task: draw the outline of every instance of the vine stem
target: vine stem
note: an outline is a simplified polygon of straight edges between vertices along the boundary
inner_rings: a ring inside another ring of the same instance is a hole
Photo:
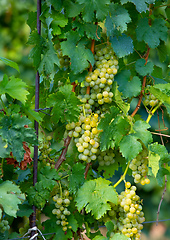
[[[115,188],[124,180],[129,167],[130,162],[128,162],[127,166],[123,174],[119,180],[114,184],[114,188]]]
[[[162,104],[162,102],[160,102],[151,112],[151,114],[150,112],[146,121],[146,123],[150,123],[149,122],[153,115]]]

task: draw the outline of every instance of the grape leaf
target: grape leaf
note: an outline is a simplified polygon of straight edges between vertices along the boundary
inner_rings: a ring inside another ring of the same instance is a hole
[[[43,51],[43,49],[46,44],[46,42],[44,38],[38,34],[38,33],[36,30],[32,32],[29,37],[28,42],[29,45],[34,45],[34,46],[31,50],[29,56],[29,57],[33,59],[33,65],[37,70],[41,61],[41,55]]]
[[[159,185],[160,186],[162,187],[164,185],[165,181],[165,175],[170,175],[170,173],[167,169],[163,168],[160,168],[158,171],[156,178]]]
[[[129,104],[122,100],[121,95],[121,94],[118,90],[117,82],[115,81],[114,80],[112,87],[113,96],[113,100],[114,100],[116,104],[125,115],[127,115],[128,112],[130,108],[130,104]]]
[[[151,75],[151,74],[153,71],[153,63],[151,62],[147,62],[147,65],[145,59],[138,59],[135,64],[135,68],[138,73],[142,76]]]
[[[165,146],[163,146],[163,145],[156,142],[154,143],[149,145],[149,149],[151,152],[155,152],[154,153],[159,155],[161,159],[165,157],[166,154],[168,154],[168,152]]]
[[[75,218],[73,214],[69,215],[67,218],[68,223],[69,221],[69,226],[71,226],[73,231],[76,232],[78,228],[78,224],[76,219]]]
[[[104,0],[106,1],[100,0],[77,0],[78,3],[84,5],[83,12],[82,11],[83,20],[87,22],[92,22],[94,17],[94,13],[95,11],[96,19],[99,21],[103,21],[107,14],[108,14],[109,8],[110,0]]]
[[[15,69],[19,72],[20,72],[19,69],[18,64],[6,58],[2,57],[0,57],[0,61],[4,62],[5,64]]]
[[[19,210],[17,212],[17,216],[21,217],[25,217],[23,216],[28,217],[34,212],[31,206],[27,203],[24,204],[20,205],[19,206]]]
[[[142,151],[142,147],[141,143],[137,140],[138,138],[132,135],[128,135],[124,137],[121,141],[119,145],[120,149],[121,154],[122,152],[123,157],[124,157],[129,161],[130,161],[136,157],[139,153],[140,152]]]
[[[94,62],[94,58],[92,52],[91,53],[90,49],[86,49],[84,43],[82,42],[78,42],[80,38],[78,33],[74,31],[70,31],[72,32],[68,32],[66,35],[67,40],[62,42],[61,45],[63,55],[67,55],[70,57],[71,61],[71,70],[76,74],[83,72],[83,70],[84,70],[89,67],[89,61],[93,66]]]
[[[19,208],[18,207],[19,204],[21,204],[21,199],[24,200],[25,200],[25,195],[23,194],[21,194],[19,187],[10,181],[6,181],[0,184],[0,205],[2,205],[4,212],[10,216],[16,217],[16,214]]]
[[[165,41],[167,40],[167,32],[168,30],[166,26],[165,27],[166,22],[162,19],[156,19],[152,22],[151,26],[149,25],[148,20],[147,18],[141,18],[139,21],[138,25],[136,29],[137,40],[140,41],[144,40],[148,45],[151,48],[156,48],[160,44],[160,40]]]
[[[24,82],[20,79],[13,76],[12,76],[8,79],[7,75],[5,74],[2,81],[0,83],[0,95],[8,93],[11,97],[20,101],[24,104],[27,98],[27,96],[29,93],[26,89],[27,86],[25,82]]]
[[[138,96],[140,94],[141,88],[141,83],[140,79],[136,76],[131,79],[130,80],[131,72],[128,70],[123,70],[115,76],[115,81],[117,81],[119,86],[118,88],[120,92],[122,92],[124,96],[125,97],[129,98]]]
[[[105,25],[107,29],[107,35],[108,37],[112,36],[115,28],[116,28],[122,33],[127,30],[127,25],[130,21],[131,23],[131,19],[127,10],[122,6],[118,4],[113,4],[113,2],[110,6],[110,12],[106,19]]]
[[[152,134],[148,131],[146,130],[151,127],[150,126],[150,125],[144,121],[139,120],[137,121],[136,121],[133,127],[133,131],[134,129],[135,133],[131,134],[141,140],[145,145],[146,146],[153,141],[152,136]]]
[[[110,240],[110,236],[113,231],[114,233],[114,225],[112,221],[107,221],[105,225],[107,229],[107,233],[106,235]]]
[[[132,2],[136,7],[137,11],[141,13],[142,12],[146,12],[147,8],[148,10],[148,5],[146,4],[150,4],[155,2],[155,0],[139,0],[141,1],[137,0],[121,0],[122,5],[123,4],[128,2]]]
[[[107,237],[97,235],[97,236],[94,237],[93,240],[108,240],[108,238],[105,238]]]
[[[150,86],[148,89],[150,93],[151,93],[159,100],[164,103],[165,103],[169,104],[170,102],[170,95],[168,95],[168,93],[170,90],[170,84],[155,84],[154,86]]]
[[[80,163],[76,163],[73,167],[71,172],[69,176],[69,188],[70,192],[71,192],[75,194],[79,187],[83,184],[85,180],[84,178],[85,166]]]
[[[149,164],[148,164],[150,168],[151,166],[152,172],[156,178],[157,173],[159,169],[159,164],[160,156],[157,154],[153,152],[149,151],[148,160]]]
[[[105,151],[106,149],[113,148],[114,146],[113,135],[113,131],[114,131],[111,125],[110,124],[113,118],[114,119],[116,117],[119,112],[120,112],[118,108],[114,107],[111,107],[110,109],[110,113],[106,113],[104,118],[102,119],[101,120],[98,126],[99,131],[100,130],[104,130],[100,133],[100,147],[102,151]]]
[[[79,116],[80,110],[81,109],[77,106],[80,105],[80,101],[79,100],[72,91],[72,85],[67,85],[60,87],[58,92],[51,94],[47,100],[47,107],[53,107],[51,114],[52,114],[52,119],[55,123],[59,122],[60,119],[62,123],[69,122],[77,122]]]
[[[97,179],[88,181],[84,183],[82,187],[78,190],[76,200],[76,205],[79,211],[80,211],[84,208],[87,213],[91,212],[93,216],[97,219],[100,219],[106,212],[106,211],[111,209],[110,204],[107,202],[113,202],[111,203],[117,204],[117,194],[113,186],[108,186],[112,183],[111,182],[105,179],[99,178]]]
[[[65,0],[63,3],[66,8],[66,12],[69,18],[70,17],[75,17],[81,12],[83,8],[83,4],[78,4],[73,2],[69,0]]]
[[[28,14],[28,18],[27,23],[31,29],[32,32],[37,26],[37,13],[35,12],[29,12]]]
[[[130,238],[126,236],[123,234],[117,233],[113,235],[110,239],[111,240],[127,240]]]
[[[44,54],[39,66],[38,69],[40,73],[43,72],[44,69],[48,75],[49,74],[53,72],[54,70],[54,64],[57,64],[55,65],[60,66],[59,58],[58,57],[51,42],[49,42],[48,45],[48,49],[45,54]]]
[[[106,166],[107,165],[101,166],[99,164],[98,170],[99,172],[103,172],[103,176],[107,179],[111,178],[115,173],[115,170],[118,170],[118,164],[115,160],[115,163],[111,164],[112,165]]]
[[[8,157],[10,153],[9,149],[7,149],[8,145],[6,141],[4,141],[0,136],[0,150],[1,148],[0,154],[0,158],[7,158]]]
[[[116,37],[110,37],[110,41],[114,50],[114,51],[118,58],[121,58],[128,55],[134,51],[133,40],[128,36],[123,33],[122,36],[118,36],[118,38]]]

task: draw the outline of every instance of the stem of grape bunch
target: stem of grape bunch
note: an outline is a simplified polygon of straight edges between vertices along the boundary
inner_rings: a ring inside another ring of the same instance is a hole
[[[129,161],[124,172],[120,179],[114,184],[114,188],[115,188],[124,180],[128,170],[130,162]]]

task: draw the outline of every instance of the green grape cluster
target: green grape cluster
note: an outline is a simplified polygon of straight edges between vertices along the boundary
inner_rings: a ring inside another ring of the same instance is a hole
[[[0,232],[3,233],[6,231],[8,231],[10,229],[9,222],[6,220],[2,220],[0,223]]]
[[[150,182],[150,180],[146,177],[148,172],[148,151],[145,149],[143,149],[143,151],[137,155],[137,157],[133,159],[129,165],[129,167],[132,171],[132,175],[134,178],[134,182],[137,183],[141,183],[142,185],[149,184]]]
[[[62,49],[57,49],[57,55],[59,59],[60,65],[61,68],[65,67],[66,68],[69,66],[70,62],[70,60],[68,56],[63,56],[63,54],[61,50]]]
[[[114,225],[114,229],[112,233],[111,232],[111,236],[115,234],[116,233],[121,233],[128,237],[129,239],[130,240],[140,240],[141,235],[141,231],[143,227],[142,223],[145,221],[144,214],[142,211],[142,207],[140,198],[136,193],[136,188],[135,186],[131,186],[131,182],[126,182],[125,185],[126,189],[118,196],[118,205],[111,203],[111,210],[108,211],[108,214],[104,216],[104,222],[110,221],[111,220],[112,221]]]
[[[103,165],[109,166],[109,165],[114,163],[115,161],[114,157],[115,157],[114,149],[110,149],[112,148],[109,149],[105,151],[100,152],[102,151],[100,151],[98,152],[97,159],[99,163],[100,166],[105,166]]]
[[[112,84],[114,80],[114,75],[117,74],[118,66],[118,61],[115,56],[113,50],[110,46],[100,45],[99,47],[99,45],[95,47],[95,53],[94,57],[96,61],[94,65],[94,70],[91,72],[89,72],[85,79],[84,86],[80,92],[80,94],[78,97],[80,100],[84,105],[86,111],[89,112],[90,110],[99,114],[103,112],[105,112],[105,107],[107,110],[109,104],[112,102],[113,94],[111,90],[112,88]],[[86,95],[86,87],[90,87],[90,93]],[[101,106],[105,105],[103,110]]]
[[[66,129],[69,130],[68,135],[73,138],[74,143],[75,142],[77,149],[79,153],[78,158],[83,161],[90,162],[96,160],[99,146],[99,136],[98,136],[100,131],[97,129],[98,121],[98,114],[94,113],[96,114],[90,114],[85,117],[84,115],[80,115],[79,120],[79,122],[75,123],[71,123],[66,125]]]
[[[67,231],[68,226],[69,222],[67,220],[67,215],[68,217],[71,213],[68,209],[68,208],[70,204],[70,200],[73,198],[69,196],[69,192],[68,190],[64,190],[64,192],[59,194],[57,194],[54,196],[53,197],[53,201],[56,202],[55,205],[56,208],[53,209],[52,212],[55,216],[56,215],[57,220],[56,223],[57,225],[61,225],[63,230],[63,231]],[[68,227],[71,228],[71,226]]]
[[[158,99],[152,94],[146,94],[145,97],[144,101],[143,99],[143,103],[146,107],[147,106],[153,107],[157,105],[158,101]]]
[[[39,150],[41,153],[39,157],[39,160],[43,162],[45,165],[49,166],[54,167],[55,159],[50,154],[52,150],[50,141],[51,141],[52,137],[50,136],[48,136],[42,139],[44,141],[40,142],[39,149]]]

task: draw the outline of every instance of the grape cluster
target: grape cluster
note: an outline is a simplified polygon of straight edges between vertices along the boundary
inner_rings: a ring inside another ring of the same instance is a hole
[[[144,105],[147,106],[153,107],[158,103],[158,99],[152,94],[147,94],[146,93],[145,98],[143,102]]]
[[[53,214],[55,214],[57,219],[56,224],[62,226],[63,231],[67,231],[68,225],[69,224],[67,220],[67,215],[68,217],[71,213],[68,209],[68,208],[70,204],[70,200],[73,199],[69,196],[69,192],[68,190],[64,190],[64,192],[60,194],[56,194],[53,198],[53,201],[56,202],[55,205],[56,209],[55,207],[52,211]],[[71,226],[68,227],[71,228]]]
[[[150,180],[146,177],[148,172],[148,151],[145,149],[143,149],[143,151],[137,155],[137,157],[132,160],[129,166],[129,167],[132,171],[132,175],[134,178],[134,182],[137,183],[141,183],[142,185],[149,184],[150,182]]]
[[[105,166],[103,165],[109,166],[109,165],[114,163],[115,161],[114,156],[115,158],[115,155],[114,150],[110,148],[110,149],[107,150],[102,152],[100,150],[98,153],[97,159],[99,163],[100,166]]]
[[[98,121],[98,114],[90,114],[86,116],[80,115],[79,120],[79,122],[75,123],[74,122],[66,125],[66,129],[69,130],[68,136],[73,137],[73,141],[75,142],[77,149],[79,153],[78,157],[80,161],[81,160],[88,162],[88,163],[92,161],[96,160],[96,155],[98,151],[99,145],[99,136],[98,138],[99,130],[97,129]]]
[[[50,154],[52,150],[50,141],[51,141],[52,137],[50,136],[46,136],[48,137],[44,137],[42,140],[42,141],[39,146],[39,150],[41,153],[39,157],[39,160],[43,162],[45,165],[49,166],[54,167],[55,159]]]
[[[0,232],[3,233],[6,231],[8,231],[10,229],[9,222],[6,220],[2,220],[0,223]]]
[[[57,53],[58,59],[59,57],[60,66],[61,68],[65,67],[66,68],[69,66],[70,62],[70,60],[68,56],[63,56],[63,52],[62,54],[61,47],[60,49],[58,45]]]
[[[98,111],[97,114],[104,112],[108,108],[108,104],[112,103],[113,94],[111,90],[112,88],[112,84],[114,80],[114,75],[117,74],[118,66],[118,62],[114,54],[113,49],[109,46],[98,45],[95,49],[95,53],[94,57],[96,61],[94,66],[94,70],[93,72],[89,72],[85,79],[84,86],[85,86],[80,93],[82,93],[77,97],[79,97],[81,101],[85,106],[85,110],[89,112],[90,109],[93,113],[94,112]],[[90,87],[90,93],[86,94],[86,87]]]
[[[114,225],[114,229],[112,233],[111,232],[111,236],[115,234],[114,233],[118,232],[123,234],[129,238],[129,240],[140,240],[141,235],[141,231],[143,227],[142,223],[145,221],[144,214],[142,211],[142,207],[141,203],[140,198],[136,193],[136,188],[135,186],[131,186],[131,182],[126,182],[125,185],[126,189],[118,196],[118,205],[111,203],[111,210],[108,211],[108,215],[104,216],[104,222],[108,221],[112,221]]]

